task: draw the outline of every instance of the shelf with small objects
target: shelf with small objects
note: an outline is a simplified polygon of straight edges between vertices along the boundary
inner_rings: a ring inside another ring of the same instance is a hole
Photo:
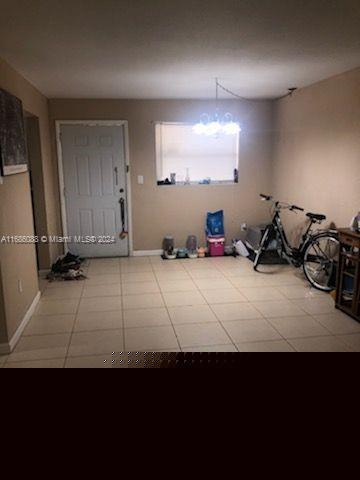
[[[339,229],[340,249],[337,281],[336,304],[336,308],[351,316],[360,323],[360,232],[354,231],[350,229]]]

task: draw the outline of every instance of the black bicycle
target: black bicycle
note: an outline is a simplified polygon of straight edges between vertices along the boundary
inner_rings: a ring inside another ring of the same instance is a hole
[[[298,248],[291,246],[287,238],[281,219],[280,212],[285,209],[289,210],[293,212],[299,211],[303,212],[304,208],[273,200],[273,197],[261,194],[260,196],[263,201],[272,202],[271,212],[273,217],[272,223],[267,226],[263,234],[260,242],[259,249],[255,252],[254,269],[258,272],[258,267],[261,263],[261,259],[271,243],[275,242],[276,248],[280,257],[284,259],[297,268],[302,266],[306,277],[312,286],[323,291],[331,291],[334,287],[340,246],[336,230],[322,230],[312,231],[313,224],[320,224],[326,219],[326,215],[310,213],[306,214],[309,219],[309,224],[307,229]]]

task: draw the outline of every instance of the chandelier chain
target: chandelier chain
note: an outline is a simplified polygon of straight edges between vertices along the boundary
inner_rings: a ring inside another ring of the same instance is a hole
[[[219,88],[221,89],[232,96],[242,100],[248,100],[248,101],[250,100],[246,98],[239,95],[235,93],[229,89],[225,87],[219,82],[217,78],[216,77],[216,82],[217,88]]]

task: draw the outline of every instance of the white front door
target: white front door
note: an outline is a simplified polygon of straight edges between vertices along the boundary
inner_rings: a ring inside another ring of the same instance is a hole
[[[126,232],[128,228],[126,186],[126,163],[124,127],[120,125],[116,126],[62,124],[60,132],[64,181],[64,193],[66,209],[67,236],[78,240],[68,244],[68,249],[71,253],[85,257],[127,256],[129,252],[128,237],[120,238],[123,226]],[[98,240],[108,241],[108,237],[115,237],[115,243],[82,243],[78,241],[80,237],[86,241],[86,237],[94,237]],[[121,214],[121,198],[124,203],[124,219]]]

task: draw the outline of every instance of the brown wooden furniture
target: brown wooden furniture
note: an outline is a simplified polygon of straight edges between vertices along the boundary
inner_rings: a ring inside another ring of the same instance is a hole
[[[351,229],[339,229],[340,248],[338,273],[337,280],[336,307],[360,322],[360,233],[353,232]]]

